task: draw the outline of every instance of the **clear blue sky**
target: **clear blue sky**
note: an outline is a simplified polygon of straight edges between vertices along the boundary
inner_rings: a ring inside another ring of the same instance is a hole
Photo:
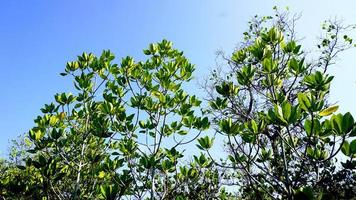
[[[9,140],[33,127],[33,119],[39,114],[39,110],[43,104],[51,102],[55,93],[73,91],[71,80],[66,77],[60,77],[59,73],[63,71],[66,62],[72,60],[83,51],[93,52],[98,54],[104,49],[111,49],[119,58],[128,55],[140,58],[142,54],[142,50],[150,43],[166,38],[174,42],[175,47],[183,50],[197,68],[195,77],[201,79],[215,64],[215,53],[216,49],[222,49],[229,53],[241,39],[241,33],[246,30],[246,22],[256,14],[263,15],[270,14],[273,6],[276,5],[282,8],[289,6],[292,12],[302,12],[303,15],[298,24],[299,35],[307,37],[303,42],[311,48],[320,32],[320,25],[323,20],[330,17],[339,16],[345,19],[346,23],[356,23],[356,2],[352,0],[300,0],[296,1],[280,0],[217,0],[213,1],[203,0],[178,0],[174,1],[166,0],[157,1],[79,0],[43,1],[35,0],[2,0],[0,4],[0,132],[0,157],[6,153]],[[355,72],[356,50],[351,50],[341,56],[340,62],[331,70],[336,77],[332,86],[331,97],[333,101],[338,101],[341,106],[341,111],[349,110],[356,114],[355,95],[356,83]]]

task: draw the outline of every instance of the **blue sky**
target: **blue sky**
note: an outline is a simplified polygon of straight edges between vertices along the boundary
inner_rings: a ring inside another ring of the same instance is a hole
[[[216,0],[142,1],[137,0],[125,1],[64,0],[58,1],[33,0],[29,1],[22,0],[2,0],[0,4],[0,132],[0,156],[5,155],[9,140],[33,127],[33,119],[39,114],[39,110],[43,104],[51,102],[55,93],[73,91],[70,78],[58,76],[63,70],[66,62],[74,59],[84,51],[91,52],[98,54],[104,49],[110,49],[116,54],[118,58],[129,55],[139,59],[142,55],[142,51],[149,43],[161,40],[165,38],[172,41],[176,47],[184,51],[186,55],[196,66],[195,78],[200,79],[207,75],[215,64],[215,51],[221,48],[229,54],[241,40],[241,35],[247,28],[246,23],[254,14],[264,15],[271,14],[274,4],[282,8],[289,6],[291,11],[304,14],[297,25],[299,36],[305,36],[303,42],[308,48],[312,48],[320,31],[320,25],[322,21],[331,17],[339,16],[344,19],[346,23],[356,23],[356,2],[352,0],[315,0],[311,1],[265,0]],[[332,85],[331,96],[332,101],[337,102],[341,107],[341,112],[350,111],[356,115],[355,94],[356,85],[355,70],[356,50],[354,49],[341,55],[338,64],[331,69],[331,73],[336,76]]]

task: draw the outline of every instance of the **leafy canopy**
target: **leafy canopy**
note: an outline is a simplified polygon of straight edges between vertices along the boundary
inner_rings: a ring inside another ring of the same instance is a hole
[[[109,51],[105,51],[99,56],[89,53],[83,53],[74,61],[68,62],[62,76],[68,76],[73,79],[75,91],[71,93],[59,93],[54,96],[54,101],[41,108],[42,114],[35,119],[35,125],[28,133],[24,141],[15,142],[9,161],[0,160],[0,197],[11,199],[157,199],[348,199],[355,197],[356,139],[356,129],[354,119],[350,113],[337,113],[338,106],[327,101],[333,76],[327,73],[339,53],[352,47],[352,39],[343,33],[353,27],[343,25],[337,21],[326,21],[323,27],[325,34],[317,46],[320,55],[315,59],[311,59],[296,37],[294,27],[297,18],[277,11],[275,16],[261,17],[256,16],[250,23],[241,45],[229,56],[221,55],[228,67],[227,72],[222,74],[215,69],[211,76],[210,87],[206,88],[208,101],[204,102],[195,95],[188,94],[185,89],[192,78],[194,67],[182,52],[172,47],[172,43],[166,40],[151,45],[142,52],[147,56],[145,61],[136,61],[131,57],[125,57],[116,65],[114,55]],[[199,148],[188,160],[186,155],[194,144]],[[212,153],[224,141],[223,154]]]
[[[219,139],[224,138],[228,151],[226,160],[218,164],[222,169],[226,169],[229,173],[228,180],[234,180],[235,184],[239,186],[241,198],[252,199],[311,199],[350,198],[356,195],[354,191],[356,162],[355,158],[356,132],[354,120],[350,113],[336,114],[339,107],[328,102],[328,96],[330,89],[330,84],[334,77],[327,73],[328,69],[333,63],[338,53],[353,47],[352,39],[342,33],[352,27],[342,25],[339,21],[326,21],[322,28],[327,31],[317,47],[321,53],[317,59],[308,59],[308,55],[296,38],[294,27],[295,17],[290,18],[287,13],[281,13],[276,10],[276,15],[272,17],[256,17],[250,22],[249,31],[244,33],[244,41],[238,49],[229,57],[222,55],[223,59],[228,62],[229,70],[225,73],[219,73],[219,70],[214,70],[212,76],[212,90],[207,90],[210,95],[210,111],[213,118],[214,127]],[[209,141],[213,140],[208,137],[197,142],[208,152],[212,146]],[[344,155],[339,154],[340,150]]]

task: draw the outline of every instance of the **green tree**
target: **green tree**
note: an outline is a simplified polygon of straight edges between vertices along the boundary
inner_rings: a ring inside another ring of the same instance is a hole
[[[320,56],[316,59],[311,59],[309,54],[300,45],[295,33],[294,26],[297,17],[289,17],[288,12],[281,13],[276,10],[276,16],[260,17],[256,16],[249,24],[249,29],[244,34],[244,41],[230,57],[221,54],[223,58],[227,62],[229,67],[227,73],[220,73],[216,69],[212,75],[213,84],[212,90],[208,90],[210,95],[210,106],[217,138],[224,138],[227,150],[227,160],[221,163],[215,162],[222,168],[231,169],[229,179],[233,179],[240,191],[237,195],[244,199],[348,199],[356,196],[355,189],[356,177],[355,173],[356,137],[354,120],[350,113],[336,114],[338,106],[331,104],[328,100],[329,88],[333,77],[327,73],[339,53],[353,46],[352,39],[344,33],[354,27],[344,26],[339,21],[326,21],[322,27],[325,32],[316,52],[320,52]],[[211,145],[205,145],[203,141],[198,141],[209,154]],[[206,137],[206,141],[213,140]]]
[[[8,159],[0,159],[0,197],[4,196],[13,199],[40,199],[41,195],[35,190],[42,186],[39,180],[40,176],[31,166],[27,168],[23,166],[30,155],[27,151],[32,147],[32,144],[28,137],[21,135],[16,138],[18,139],[11,140],[11,145],[9,151]]]
[[[200,117],[198,113],[201,102],[195,95],[188,95],[181,87],[191,79],[195,67],[184,57],[182,52],[172,48],[172,43],[164,40],[162,42],[150,45],[144,52],[148,57],[146,61],[136,62],[130,57],[123,58],[120,64],[113,64],[114,56],[110,51],[104,51],[99,58],[92,54],[83,53],[77,60],[67,63],[65,70],[61,75],[74,77],[75,94],[63,93],[55,94],[55,102],[45,105],[41,110],[43,114],[35,119],[35,127],[30,130],[28,135],[34,147],[28,150],[31,154],[26,160],[26,166],[19,166],[23,171],[21,176],[32,175],[31,179],[20,178],[26,187],[1,193],[8,196],[19,191],[30,198],[55,199],[120,199],[124,197],[139,199],[147,198],[154,199],[170,199],[172,195],[183,198],[194,195],[201,198],[218,193],[219,185],[206,182],[218,179],[218,172],[205,170],[212,165],[204,155],[195,158],[196,162],[189,165],[181,164],[184,145],[190,144],[210,125],[207,117]],[[19,169],[10,169],[6,173],[17,174]],[[205,180],[200,184],[196,184],[199,179]]]
[[[350,113],[337,114],[338,106],[328,102],[329,87],[333,77],[327,73],[339,53],[353,46],[352,39],[343,33],[351,28],[333,20],[323,23],[325,34],[317,48],[321,55],[312,61],[299,43],[294,30],[295,17],[289,18],[287,13],[277,13],[274,17],[255,17],[250,23],[242,44],[231,56],[222,56],[230,68],[223,76],[216,69],[211,76],[212,86],[209,92],[209,109],[204,108],[204,103],[194,95],[189,95],[184,89],[192,78],[194,67],[185,56],[167,41],[152,44],[142,52],[147,56],[146,60],[137,62],[131,57],[124,57],[119,64],[115,64],[115,56],[109,51],[105,51],[98,57],[91,53],[83,53],[77,60],[67,63],[65,70],[61,75],[73,77],[75,89],[73,93],[60,93],[55,95],[55,101],[43,106],[41,115],[35,119],[35,125],[27,134],[27,140],[16,142],[10,151],[10,160],[0,162],[0,197],[9,199],[160,199],[349,199],[356,196],[354,188],[355,182],[356,130],[354,120]],[[211,149],[218,148],[217,140],[225,140],[225,154],[215,155]],[[199,150],[189,160],[186,155],[187,145],[196,144]]]

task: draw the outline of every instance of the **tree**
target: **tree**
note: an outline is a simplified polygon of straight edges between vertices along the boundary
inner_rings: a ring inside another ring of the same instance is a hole
[[[15,139],[11,141],[11,145],[9,151],[8,159],[0,159],[0,197],[10,197],[13,199],[30,199],[35,198],[40,199],[40,195],[36,192],[36,188],[40,187],[40,183],[36,180],[39,178],[33,168],[27,168],[23,166],[26,159],[29,158],[29,153],[26,152],[32,145],[29,139],[23,135],[20,135],[15,141]],[[31,191],[31,197],[26,197],[29,195],[29,191]]]
[[[356,196],[355,188],[356,178],[355,170],[356,162],[354,158],[356,154],[356,131],[353,117],[350,113],[336,114],[338,106],[328,102],[329,87],[334,77],[326,73],[339,53],[353,46],[352,39],[343,33],[354,27],[350,26],[344,26],[338,21],[326,21],[322,27],[326,33],[317,46],[321,56],[314,60],[308,59],[308,55],[299,43],[295,35],[294,24],[298,16],[289,17],[288,12],[281,13],[276,10],[276,15],[272,17],[256,17],[250,22],[248,31],[244,33],[244,41],[231,56],[227,57],[221,53],[223,59],[228,63],[229,69],[226,74],[221,74],[218,70],[214,70],[212,76],[213,83],[211,87],[207,87],[210,97],[210,106],[217,138],[224,138],[228,152],[227,160],[221,163],[215,162],[222,168],[231,169],[229,179],[234,180],[240,191],[238,196],[245,199],[348,199]],[[205,145],[203,141],[199,141],[200,145],[209,153],[210,146]],[[345,155],[340,155],[340,151]]]
[[[194,141],[205,130],[209,128],[208,118],[198,116],[200,101],[195,95],[189,95],[182,89],[182,85],[190,80],[195,67],[184,57],[182,52],[172,48],[172,43],[165,40],[151,45],[143,52],[149,57],[146,61],[136,62],[130,57],[123,58],[120,65],[113,64],[114,56],[110,51],[104,51],[100,57],[84,53],[75,61],[67,63],[63,76],[73,76],[76,94],[66,93],[55,94],[55,103],[46,104],[41,110],[43,114],[35,119],[36,126],[30,130],[28,136],[33,143],[33,148],[28,150],[31,154],[26,160],[26,166],[19,166],[24,172],[32,175],[31,181],[23,180],[25,185],[14,192],[20,191],[29,198],[56,199],[120,199],[124,197],[131,198],[169,199],[173,196],[178,197],[196,196],[200,198],[218,193],[219,185],[208,181],[216,181],[219,174],[215,171],[206,171],[211,162],[203,154],[195,158],[196,162],[189,165],[183,165],[180,160],[184,157],[182,147]],[[1,194],[11,196],[12,192],[4,192]],[[196,182],[203,179],[201,185]]]
[[[287,13],[277,13],[274,17],[256,17],[250,22],[248,32],[244,32],[244,43],[230,56],[221,55],[231,69],[222,76],[216,69],[211,76],[212,87],[208,88],[208,108],[195,96],[184,91],[184,87],[192,78],[194,67],[185,56],[167,41],[151,44],[143,52],[147,57],[146,61],[135,62],[132,57],[124,57],[119,64],[115,64],[115,56],[109,51],[105,51],[98,57],[91,53],[83,53],[76,61],[68,62],[62,76],[71,76],[74,81],[75,92],[55,94],[54,102],[44,105],[41,115],[35,119],[35,126],[26,134],[31,143],[16,142],[11,151],[14,159],[0,162],[0,197],[8,199],[152,199],[303,199],[349,199],[355,196],[356,138],[356,127],[351,113],[337,114],[338,106],[328,102],[329,87],[333,77],[326,73],[339,53],[353,46],[352,39],[343,33],[351,28],[336,21],[328,21],[322,26],[326,33],[318,46],[321,55],[315,60],[310,60],[295,36],[294,24],[297,17],[289,18]],[[216,155],[210,150],[217,147],[216,140],[225,140],[225,154]],[[188,160],[186,155],[187,145],[194,144],[200,149]]]

